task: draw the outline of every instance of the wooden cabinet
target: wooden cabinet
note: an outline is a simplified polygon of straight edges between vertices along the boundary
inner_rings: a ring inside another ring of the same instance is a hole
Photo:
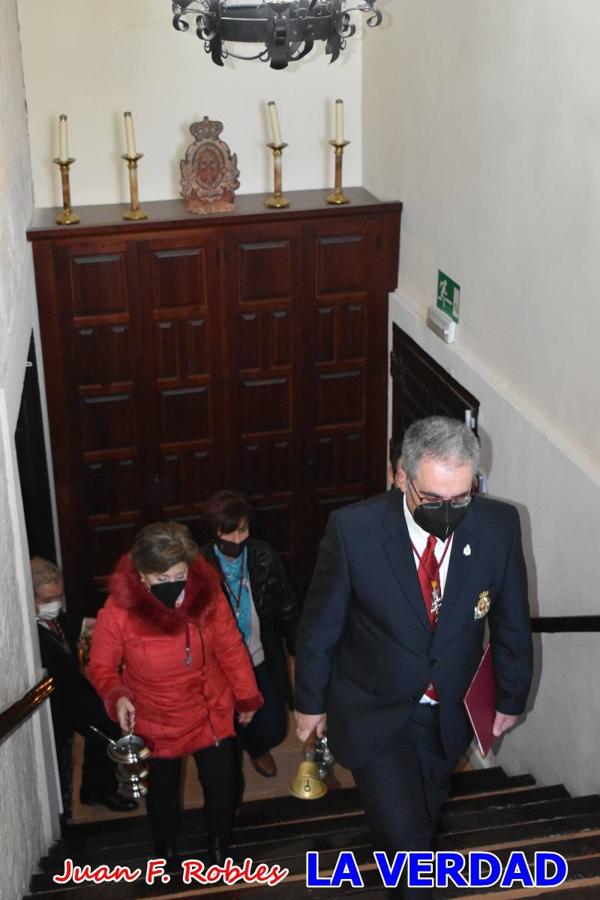
[[[53,210],[39,210],[28,236],[33,243],[63,563],[69,596],[91,610],[102,600],[107,575],[142,525],[162,518],[184,520],[199,537],[199,505],[213,490],[232,485],[245,492],[258,511],[254,531],[274,543],[288,559],[301,585],[308,579],[326,518],[332,509],[385,487],[387,396],[387,294],[396,287],[401,203],[379,203],[363,189],[353,189],[351,206],[339,209],[324,206],[322,191],[292,192],[288,211],[265,210],[263,196],[241,196],[233,213],[202,217],[190,216],[176,200],[145,204],[151,218],[135,225],[121,220],[119,207],[81,208],[81,224],[68,229],[53,225]]]

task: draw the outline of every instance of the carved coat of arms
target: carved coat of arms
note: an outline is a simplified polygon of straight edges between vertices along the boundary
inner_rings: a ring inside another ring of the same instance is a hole
[[[221,122],[210,120],[206,115],[201,122],[192,123],[190,131],[196,140],[187,148],[185,159],[180,162],[182,195],[185,199],[187,211],[199,214],[228,211],[232,210],[235,191],[240,185],[236,154],[232,154],[227,144],[218,138],[224,128]]]

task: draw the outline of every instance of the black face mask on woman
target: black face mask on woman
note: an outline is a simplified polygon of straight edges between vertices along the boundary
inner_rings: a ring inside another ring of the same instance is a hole
[[[217,546],[221,553],[230,558],[237,559],[242,553],[248,542],[248,538],[238,543],[226,540],[222,538],[218,538],[216,542]]]
[[[184,588],[185,584],[183,581],[178,581],[174,582],[163,582],[154,584],[150,586],[151,593],[162,603],[169,608],[173,609],[178,598]]]
[[[414,521],[424,530],[442,540],[446,540],[460,524],[468,511],[468,505],[461,507],[452,506],[452,501],[446,500],[433,508],[426,504],[417,505],[412,513]]]

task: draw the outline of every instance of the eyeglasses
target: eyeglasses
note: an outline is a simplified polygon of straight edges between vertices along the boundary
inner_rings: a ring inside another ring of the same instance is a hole
[[[425,507],[432,510],[441,508],[444,503],[449,503],[452,508],[458,509],[467,507],[470,503],[474,492],[473,486],[469,491],[450,498],[441,498],[435,495],[425,493],[421,494],[417,489],[413,482],[409,479],[408,483],[419,501]]]

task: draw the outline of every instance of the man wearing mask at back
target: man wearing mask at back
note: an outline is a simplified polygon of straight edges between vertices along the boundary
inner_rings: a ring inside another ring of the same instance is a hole
[[[398,489],[337,510],[330,516],[300,623],[296,664],[296,731],[301,740],[326,729],[335,759],[352,770],[373,835],[375,849],[387,851],[391,861],[396,851],[430,850],[439,813],[448,793],[451,773],[474,736],[462,701],[481,658],[486,621],[489,625],[496,679],[494,735],[499,736],[514,725],[524,709],[531,681],[532,655],[526,576],[517,510],[509,504],[471,494],[479,463],[479,445],[476,435],[461,421],[437,416],[415,422],[406,430],[394,483]],[[407,887],[405,881],[392,894],[403,898],[431,896],[427,889]]]
[[[85,738],[80,795],[80,802],[86,805],[101,804],[116,812],[124,812],[136,809],[137,803],[120,795],[117,791],[116,767],[106,754],[107,742],[91,731],[89,726],[93,725],[115,740],[121,735],[120,729],[107,715],[102,702],[91,684],[80,670],[77,647],[82,625],[82,618],[64,612],[64,586],[61,572],[53,563],[40,557],[31,559],[31,568],[42,664],[54,679],[55,690],[50,699],[54,734],[65,818],[71,816],[72,751],[74,731],[79,733]]]

